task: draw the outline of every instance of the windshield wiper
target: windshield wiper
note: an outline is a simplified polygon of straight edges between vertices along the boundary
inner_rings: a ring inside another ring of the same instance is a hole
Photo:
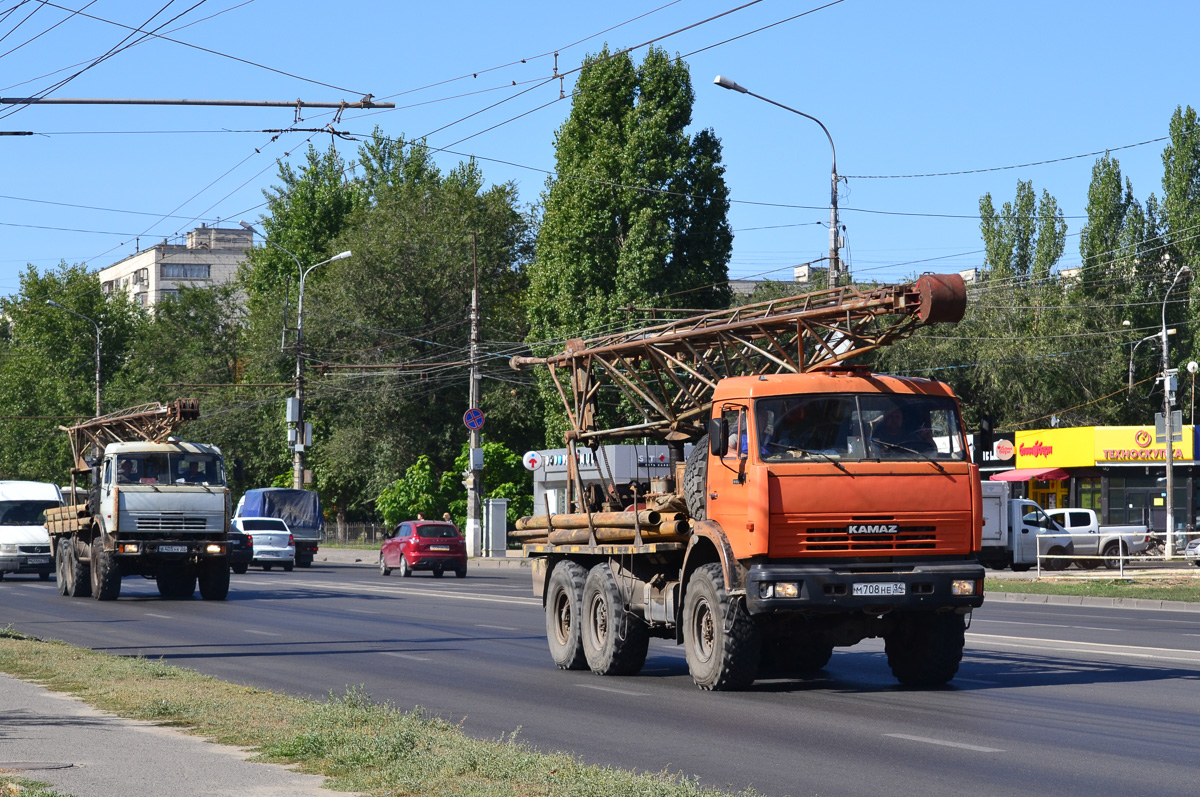
[[[844,472],[848,472],[845,466],[837,459],[821,451],[806,449],[774,442],[770,442],[766,445],[777,447],[789,452],[797,452],[812,457],[819,457],[832,464],[836,467]]]
[[[934,465],[939,472],[946,473],[944,467],[935,459],[922,451],[898,444],[893,443],[872,437],[869,441],[891,449],[905,451],[916,455],[929,462]]]

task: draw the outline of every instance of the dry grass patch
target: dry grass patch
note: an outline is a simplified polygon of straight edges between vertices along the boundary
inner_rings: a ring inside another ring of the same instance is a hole
[[[992,579],[987,582],[986,591],[995,592],[1082,596],[1089,597],[1116,598],[1200,602],[1200,578],[1183,576],[1159,577],[1139,576],[1135,579],[1114,577],[1075,577],[1056,575],[1032,581],[1018,579]]]
[[[382,795],[466,795],[521,797],[572,795],[591,797],[720,797],[729,793],[700,787],[692,779],[668,773],[643,774],[586,765],[565,754],[542,754],[512,737],[491,741],[468,738],[457,726],[425,715],[374,702],[358,687],[324,701],[307,700],[225,682],[156,660],[113,656],[0,629],[0,671],[73,695],[98,708],[120,715],[178,727],[220,742],[254,749],[257,760],[296,765],[301,772],[328,776],[330,788]]]

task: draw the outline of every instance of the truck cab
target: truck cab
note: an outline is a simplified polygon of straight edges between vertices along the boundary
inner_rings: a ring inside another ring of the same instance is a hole
[[[799,607],[815,610],[886,604],[893,608],[958,607],[964,610],[981,603],[982,570],[974,563],[979,544],[979,485],[977,468],[969,460],[957,402],[947,386],[933,381],[876,375],[858,368],[839,368],[815,373],[733,378],[722,381],[715,391],[704,496],[689,496],[689,509],[698,508],[724,531],[734,557],[746,567],[746,601],[752,613]],[[774,585],[782,582],[799,591],[798,598],[782,597]]]

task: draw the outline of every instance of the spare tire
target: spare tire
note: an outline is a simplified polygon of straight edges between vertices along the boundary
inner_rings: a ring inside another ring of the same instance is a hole
[[[691,452],[686,461],[683,488],[684,497],[690,517],[695,521],[706,520],[707,463],[710,436],[706,434],[695,443]]]

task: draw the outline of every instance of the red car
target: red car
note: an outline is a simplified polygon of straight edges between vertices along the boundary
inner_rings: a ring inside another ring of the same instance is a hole
[[[442,577],[445,571],[452,569],[460,579],[467,575],[467,555],[465,542],[454,525],[446,522],[417,520],[402,523],[383,541],[380,552],[379,565],[381,575],[388,576],[394,568],[407,578],[416,570],[431,570],[435,577]]]

